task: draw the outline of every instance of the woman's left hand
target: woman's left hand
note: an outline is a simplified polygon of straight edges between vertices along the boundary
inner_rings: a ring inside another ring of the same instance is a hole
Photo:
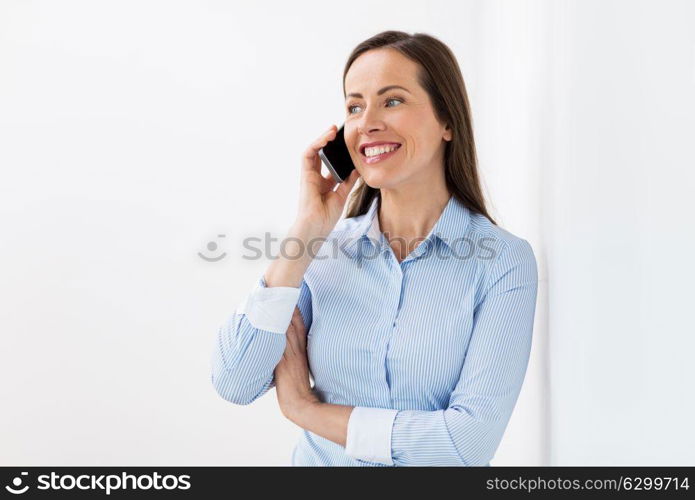
[[[286,347],[282,358],[276,367],[274,372],[276,392],[279,404],[284,416],[293,421],[297,414],[307,407],[316,403],[320,403],[310,384],[310,373],[307,354],[307,332],[298,308],[295,308],[291,322],[286,333]]]

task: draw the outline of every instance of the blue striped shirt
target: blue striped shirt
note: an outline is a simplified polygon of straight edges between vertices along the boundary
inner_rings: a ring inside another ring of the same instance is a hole
[[[378,195],[364,215],[341,219],[316,253],[299,287],[267,287],[263,276],[238,308],[218,330],[212,356],[212,382],[220,397],[235,404],[248,405],[274,387],[273,372],[285,349],[287,328],[297,305],[308,330],[307,353],[316,394],[326,403],[355,406],[350,416],[345,447],[304,429],[292,453],[292,465],[359,466],[489,466],[503,435],[521,389],[530,353],[538,282],[536,260],[530,244],[465,207],[455,196],[451,197],[428,236],[400,263],[378,225]]]

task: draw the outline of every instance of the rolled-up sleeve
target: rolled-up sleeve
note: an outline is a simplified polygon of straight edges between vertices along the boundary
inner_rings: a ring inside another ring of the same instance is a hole
[[[388,465],[393,465],[391,454],[391,430],[393,422],[398,410],[356,406],[349,417],[345,451],[347,455],[363,461],[382,463]]]
[[[352,412],[348,427],[346,453],[358,460],[400,466],[485,466],[494,457],[519,395],[525,375],[530,355],[538,285],[537,264],[531,245],[525,240],[518,238],[502,249],[490,268],[486,282],[486,292],[474,312],[473,327],[460,378],[451,395],[447,409],[430,411],[356,407]]]
[[[294,308],[298,307],[308,330],[311,325],[311,295],[307,284],[303,280],[300,287],[268,287],[262,275],[256,286],[238,306],[235,311],[218,330],[213,348],[211,360],[211,381],[216,391],[223,399],[238,404],[246,405],[257,399],[274,386],[274,370],[281,359],[286,345],[286,331],[290,324]]]
[[[284,335],[289,327],[294,309],[299,298],[301,288],[279,286],[268,288],[263,277],[261,277],[256,287],[237,308],[237,313],[246,314],[249,321],[254,328]]]

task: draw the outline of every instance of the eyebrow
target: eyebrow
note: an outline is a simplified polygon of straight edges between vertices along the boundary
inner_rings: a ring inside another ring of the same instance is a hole
[[[389,90],[397,88],[400,89],[404,90],[409,93],[410,93],[410,91],[404,87],[403,87],[399,85],[390,85],[384,87],[377,91],[377,95],[381,95]],[[351,93],[347,95],[346,99],[349,97],[363,98],[362,94],[358,93]]]

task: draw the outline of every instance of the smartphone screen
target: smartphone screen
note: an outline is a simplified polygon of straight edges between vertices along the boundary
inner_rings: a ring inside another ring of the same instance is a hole
[[[319,150],[319,155],[321,159],[333,176],[337,182],[343,182],[350,174],[355,167],[353,163],[344,139],[344,123],[337,131],[336,136],[333,140],[328,142],[323,148]]]

